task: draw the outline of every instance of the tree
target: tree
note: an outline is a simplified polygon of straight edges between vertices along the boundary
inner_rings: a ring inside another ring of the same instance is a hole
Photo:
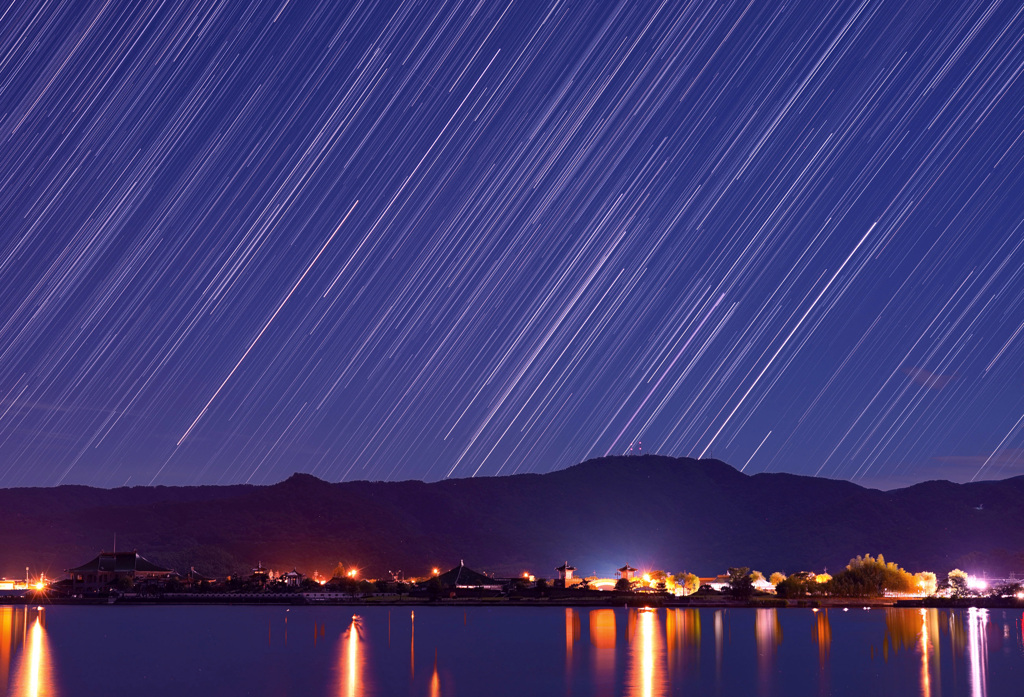
[[[937,578],[935,573],[927,571],[923,571],[914,575],[915,580],[919,591],[924,595],[930,596],[935,594],[937,590]]]
[[[732,567],[728,569],[730,592],[734,597],[749,597],[753,592],[753,581],[748,567]]]
[[[793,598],[802,597],[807,594],[807,580],[798,575],[794,575],[783,579],[777,583],[775,587],[777,596],[784,598]]]
[[[776,586],[780,583],[786,579],[786,575],[778,571],[771,574],[769,581],[772,585]]]
[[[616,581],[615,590],[619,592],[626,592],[631,591],[632,587],[632,583],[629,579],[625,578],[621,578]]]
[[[755,570],[750,572],[750,576],[753,583],[761,582],[765,580],[765,578],[762,572]]]
[[[969,577],[967,573],[959,569],[954,569],[947,574],[948,583],[953,597],[960,598],[967,597],[970,593],[968,585]]]
[[[827,584],[826,589],[834,595],[846,597],[868,597],[883,596],[887,592],[914,593],[918,586],[916,578],[894,563],[886,563],[882,554],[876,558],[866,555],[862,557],[858,555],[838,574]]]
[[[682,588],[684,593],[688,595],[697,592],[700,586],[700,582],[699,577],[692,573],[685,571],[675,575],[675,580],[676,586]]]

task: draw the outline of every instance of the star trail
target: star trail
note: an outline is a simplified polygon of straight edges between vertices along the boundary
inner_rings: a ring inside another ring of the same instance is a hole
[[[644,452],[722,459],[747,472],[788,471],[890,487],[934,478],[985,479],[1024,474],[1024,6],[1010,1],[584,2],[239,1],[130,3],[71,0],[10,1],[0,9],[0,486],[271,483],[300,470],[331,481],[425,479],[545,472],[643,444]]]

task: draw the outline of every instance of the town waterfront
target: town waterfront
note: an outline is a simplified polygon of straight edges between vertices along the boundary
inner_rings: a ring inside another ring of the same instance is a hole
[[[534,694],[656,696],[678,694],[725,695],[855,695],[888,694],[935,696],[1019,695],[1024,676],[1024,650],[1020,611],[972,609],[697,609],[418,607],[414,608],[159,606],[0,606],[0,686],[13,696],[109,694],[109,684],[146,686],[147,695],[173,695],[194,692],[243,695],[511,695]]]

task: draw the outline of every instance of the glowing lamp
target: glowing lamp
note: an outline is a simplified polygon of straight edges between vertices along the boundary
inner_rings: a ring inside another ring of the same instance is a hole
[[[979,591],[983,591],[988,588],[988,584],[985,579],[974,576],[968,576],[967,584],[969,588]]]

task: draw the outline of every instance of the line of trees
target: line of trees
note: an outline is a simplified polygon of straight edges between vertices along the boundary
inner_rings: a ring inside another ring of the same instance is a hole
[[[881,554],[874,558],[869,554],[852,558],[845,569],[834,576],[804,572],[796,573],[787,577],[777,572],[770,577],[779,597],[790,598],[811,595],[828,595],[844,597],[876,597],[891,593],[931,595],[938,591],[937,575],[928,571],[912,574],[891,561],[887,562]]]

